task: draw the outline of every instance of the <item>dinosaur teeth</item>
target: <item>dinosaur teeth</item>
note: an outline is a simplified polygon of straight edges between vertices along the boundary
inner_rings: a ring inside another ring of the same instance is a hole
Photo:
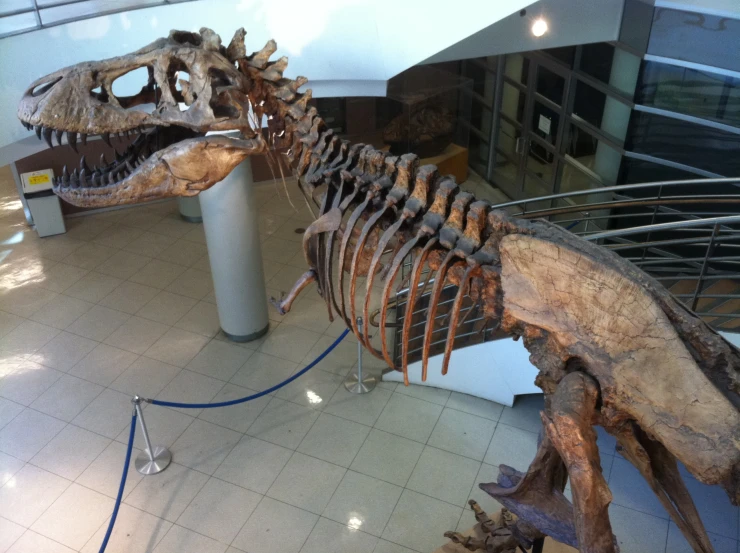
[[[136,170],[135,169],[134,167],[128,159],[126,159],[125,164],[127,169],[132,173]]]
[[[62,178],[65,183],[69,181],[69,175],[68,170],[66,165],[64,165],[62,174]]]
[[[67,132],[67,140],[70,147],[77,153],[78,153],[77,144],[77,133],[75,132]]]
[[[106,160],[105,155],[103,152],[100,157],[100,163],[101,167],[105,167],[108,165],[108,161]]]
[[[41,140],[41,136],[43,128],[41,125],[38,125],[33,128],[38,139]]]
[[[110,185],[114,184],[115,180],[114,176],[112,171],[108,173],[108,177],[107,180],[109,185]]]
[[[80,171],[79,176],[79,181],[81,186],[86,186],[87,174],[88,171],[84,168],[83,167]]]
[[[42,132],[44,140],[45,140],[49,147],[49,148],[53,148],[52,137],[52,129],[47,127],[43,128],[43,132]]]
[[[108,133],[104,133],[100,135],[102,139],[109,147],[113,148],[110,140],[110,134]]]
[[[57,143],[60,147],[62,144],[62,139],[64,132],[65,131],[60,130],[56,130],[55,133]]]
[[[86,170],[87,172],[91,172],[89,167],[86,162],[86,157],[82,154],[80,161],[80,171]]]

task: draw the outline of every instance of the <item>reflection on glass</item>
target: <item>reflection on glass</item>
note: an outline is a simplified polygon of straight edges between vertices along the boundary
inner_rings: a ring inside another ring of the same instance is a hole
[[[731,176],[740,175],[740,135],[672,118],[636,111],[633,114],[630,139],[632,151],[676,162],[722,175]]]
[[[536,91],[543,96],[558,104],[562,104],[565,84],[565,79],[559,75],[542,66],[537,66]]]
[[[531,140],[526,163],[526,167],[528,171],[541,179],[547,184],[551,184],[556,160],[554,154],[547,151],[540,145]]]
[[[475,63],[470,62],[464,64],[464,68],[463,75],[473,80],[472,87],[473,91],[481,97],[487,105],[492,106],[495,92],[496,74]]]
[[[517,158],[519,154],[517,147],[517,141],[522,135],[521,130],[505,120],[501,119],[500,122],[499,132],[497,138],[496,147],[512,158]]]
[[[621,183],[630,184],[671,180],[680,180],[702,178],[698,175],[678,169],[655,163],[625,156],[622,163]]]
[[[589,75],[605,83],[609,83],[610,76],[614,55],[615,47],[609,44],[601,43],[583,44],[580,63],[580,69]]]
[[[489,146],[487,142],[483,140],[474,132],[470,132],[468,149],[469,163],[475,170],[486,175],[489,155]]]
[[[644,64],[641,82],[636,95],[636,102],[654,107],[721,122],[740,127],[740,79],[708,72],[651,61]]]
[[[470,121],[471,125],[481,131],[484,135],[489,136],[492,122],[492,111],[481,103],[475,99],[474,99],[471,106],[471,112]]]
[[[528,81],[529,63],[529,59],[524,57],[522,54],[512,54],[507,56],[506,55],[505,70],[505,75],[516,81],[526,85]]]
[[[552,188],[542,182],[536,177],[526,173],[524,179],[524,197],[529,198],[535,198],[552,194]],[[549,208],[551,204],[551,200],[527,203],[527,210],[540,209],[544,209]]]
[[[605,183],[615,183],[617,179],[621,157],[621,153],[577,126],[570,124],[568,130],[568,139],[565,145],[565,153],[601,177]]]
[[[493,182],[500,188],[512,197],[516,197],[516,186],[518,170],[518,158],[510,158],[497,150],[493,173]]]
[[[501,106],[501,111],[511,119],[523,123],[526,96],[525,93],[508,83],[504,82],[503,84]]]
[[[573,113],[595,126],[600,128],[601,124],[607,95],[581,81],[577,81],[575,91],[575,95],[573,107]]]

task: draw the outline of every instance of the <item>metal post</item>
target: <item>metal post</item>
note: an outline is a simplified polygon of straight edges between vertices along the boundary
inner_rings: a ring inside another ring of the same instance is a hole
[[[531,553],[541,553],[543,552],[544,544],[544,536],[543,538],[539,538],[534,541],[532,546]]]
[[[152,447],[148,432],[141,407],[141,399],[138,395],[131,400],[135,408],[146,446],[146,450],[138,455],[135,461],[135,466],[138,472],[145,475],[150,475],[157,474],[165,470],[172,460],[172,456],[169,450],[163,446]]]
[[[344,386],[349,392],[359,394],[367,393],[373,390],[377,384],[378,378],[372,375],[363,375],[362,358],[362,343],[358,339],[358,356],[357,371],[348,375],[344,382]],[[363,320],[360,316],[356,319],[359,333],[362,334]]]

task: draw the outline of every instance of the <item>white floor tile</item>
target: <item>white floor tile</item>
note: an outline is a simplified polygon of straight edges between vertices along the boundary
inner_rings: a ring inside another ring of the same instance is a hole
[[[31,316],[32,320],[61,330],[66,328],[81,316],[92,308],[94,304],[86,301],[64,295],[58,295],[47,303]]]
[[[206,336],[211,337],[215,336],[220,330],[220,322],[216,306],[205,301],[200,301],[194,306],[174,324],[175,327]]]
[[[206,345],[187,365],[188,369],[195,372],[224,381],[229,381],[244,364],[254,352],[235,345],[213,340]]]
[[[321,337],[320,333],[315,332],[292,326],[285,324],[280,324],[276,330],[267,335],[259,350],[263,353],[286,359],[293,362],[298,363],[302,361],[314,345]],[[286,348],[286,344],[290,344],[290,347]]]
[[[159,293],[159,289],[141,284],[128,281],[122,283],[99,303],[101,305],[127,313],[134,314],[151,300]]]
[[[283,321],[286,324],[298,327],[315,332],[323,333],[330,326],[326,305],[323,301],[317,301],[313,299],[306,298],[302,298],[303,300],[294,304],[289,312],[284,316]]]
[[[98,305],[96,305],[70,325],[67,329],[70,332],[97,341],[103,341],[131,317],[128,314]]]
[[[227,545],[234,540],[242,527],[260,502],[263,496],[259,494],[217,479],[211,478],[201,490],[182,515],[178,519],[177,524],[221,542]]]
[[[540,413],[544,408],[544,396],[540,394],[525,395],[517,396],[513,407],[506,406],[503,411],[499,420],[502,423],[531,432],[538,433],[542,427]]]
[[[143,233],[143,230],[119,225],[115,225],[115,226],[103,233],[102,233],[95,238],[94,242],[98,244],[115,248],[123,248]]]
[[[481,464],[474,460],[428,446],[426,446],[406,486],[409,489],[459,506],[464,507],[470,494]]]
[[[25,321],[24,318],[14,314],[2,311],[0,311],[0,337],[4,336]]]
[[[332,352],[315,366],[315,369],[323,370],[343,377],[348,373],[350,369],[356,365],[357,361],[357,345],[356,341],[352,341],[346,338],[336,346]],[[313,361],[327,349],[337,338],[324,335],[320,337],[309,351],[301,362],[302,367]],[[323,309],[322,314],[326,319],[326,311],[325,304],[319,306]],[[367,361],[370,355],[365,353],[363,359]]]
[[[26,465],[14,475],[8,483],[0,489],[0,516],[25,527],[30,526],[67,489],[71,482],[54,474],[31,465]]]
[[[154,397],[183,370],[175,366],[142,356],[133,360],[130,364],[115,380],[110,387],[129,396],[138,395],[149,398]]]
[[[34,353],[46,344],[59,333],[59,329],[33,321],[25,321],[0,339],[0,350],[17,355],[29,355]]]
[[[298,448],[299,452],[345,467],[349,467],[359,451],[371,429],[366,426],[328,414],[322,413],[308,432]]]
[[[131,400],[132,396],[121,393],[111,389],[105,389],[72,420],[73,424],[114,440],[130,424],[132,407]]]
[[[669,525],[667,520],[659,518],[613,504],[608,508],[613,532],[616,536],[618,545],[621,553],[630,553],[661,552],[665,551]]]
[[[487,493],[479,488],[479,484],[484,483],[496,483],[499,472],[498,466],[482,464],[476,477],[475,477],[471,492],[468,500],[474,500],[488,513],[493,513],[501,509],[501,504]],[[461,519],[460,524],[460,528],[467,529],[473,526],[475,519],[473,513],[466,504],[465,508],[466,512]]]
[[[144,232],[123,248],[124,250],[150,257],[155,257],[166,248],[175,242],[175,238],[160,234],[151,232]]]
[[[676,525],[671,521],[669,527],[668,538],[666,550],[667,553],[694,553],[694,551]],[[709,537],[715,552],[716,553],[737,553],[738,549],[738,540],[732,539],[708,532]]]
[[[168,216],[158,222],[149,229],[152,232],[169,236],[175,238],[179,238],[191,231],[194,224],[180,219],[178,215],[172,216]]]
[[[193,421],[193,417],[171,409],[149,405],[144,410],[144,417],[153,447],[160,445],[166,447],[170,447],[182,434]],[[146,446],[139,427],[137,427],[134,444],[137,449],[145,450]],[[129,435],[129,426],[126,426],[116,438],[116,441],[123,443],[128,443]]]
[[[97,272],[114,277],[126,280],[147,264],[151,258],[127,251],[122,250],[115,253],[95,268]]]
[[[265,496],[233,542],[234,546],[242,550],[252,553],[273,553],[278,550],[284,553],[298,553],[308,537],[319,518],[318,516],[309,512]]]
[[[482,461],[487,450],[497,424],[493,421],[451,409],[445,407],[428,441],[429,445],[463,456]]]
[[[520,471],[526,472],[537,451],[537,434],[499,423],[496,428],[495,432],[484,459],[485,464],[496,466],[503,464],[510,466]]]
[[[169,330],[169,326],[137,316],[132,316],[122,325],[109,336],[105,339],[105,343],[137,354],[142,354]]]
[[[82,548],[105,520],[109,517],[114,505],[114,500],[96,492],[73,483],[65,491],[41,517],[31,526],[32,530],[75,550]]]
[[[428,440],[443,409],[442,406],[414,398],[401,395],[396,392],[392,396],[376,423],[375,427],[381,430],[424,443]]]
[[[740,516],[738,507],[731,505],[727,495],[721,487],[705,485],[694,479],[686,479],[686,485],[697,508],[707,531],[727,538],[734,539],[738,538],[738,520]]]
[[[430,497],[405,489],[383,533],[383,538],[390,541],[421,552],[429,552],[448,542],[443,533],[456,528],[463,509]]]
[[[156,259],[152,259],[128,279],[133,282],[150,286],[160,289],[164,289],[187,270],[186,267]]]
[[[64,373],[55,370],[21,358],[16,358],[15,369],[0,380],[0,397],[25,405],[29,405],[44,392],[52,386]]]
[[[202,410],[198,418],[239,432],[244,433],[271,401],[271,396],[265,396],[243,403],[226,407],[222,407]],[[226,384],[210,402],[215,403],[240,399],[256,393],[255,391],[232,384]]]
[[[259,352],[254,352],[231,379],[232,383],[258,391],[266,390],[290,377],[298,367],[298,364],[281,358]]]
[[[136,313],[138,316],[169,325],[173,325],[191,310],[198,302],[191,298],[165,291],[162,291]]]
[[[450,396],[446,404],[447,407],[494,421],[498,420],[504,408],[504,406],[495,402],[457,392],[451,392]]]
[[[156,399],[164,401],[184,403],[209,403],[219,390],[224,386],[225,382],[187,370],[183,370],[158,394]],[[199,415],[200,409],[181,408],[181,410],[195,417]]]
[[[38,285],[23,285],[6,292],[0,296],[0,310],[22,317],[29,317],[52,299],[59,294],[45,289]]]
[[[25,466],[25,462],[21,460],[4,453],[0,453],[0,488],[7,482],[19,471]]]
[[[124,281],[120,278],[93,271],[83,277],[65,291],[66,295],[93,303],[99,302],[109,294],[119,285]]]
[[[55,436],[66,426],[64,422],[31,409],[25,409],[3,428],[0,432],[0,451],[25,461],[29,461],[37,453]]]
[[[110,443],[102,453],[90,464],[76,480],[77,483],[112,498],[116,499],[119,488],[127,446],[115,441]],[[124,490],[124,498],[132,491],[144,476],[137,471],[132,460],[127,473],[126,486]],[[135,449],[132,453],[133,460],[138,455],[139,451]]]
[[[424,449],[424,445],[404,438],[373,429],[355,458],[350,468],[355,471],[387,481],[401,486],[405,486],[414,469]]]
[[[373,553],[414,553],[413,550],[407,548],[385,540],[380,539]]]
[[[32,531],[28,530],[20,537],[8,551],[8,553],[74,553],[74,550]]]
[[[662,505],[640,473],[636,468],[623,458],[617,457],[613,461],[609,483],[609,487],[613,496],[613,504],[635,510],[665,519],[669,517]],[[737,514],[735,520],[735,530],[737,526]]]
[[[104,344],[99,344],[92,351],[69,370],[69,374],[103,386],[108,386],[118,378],[137,358],[136,354]]]
[[[172,244],[161,251],[157,256],[158,259],[168,262],[188,267],[192,266],[207,253],[207,249],[205,245],[181,239],[176,241]]]
[[[154,553],[225,553],[227,546],[209,538],[176,525],[175,524],[154,549]]]
[[[324,510],[343,477],[347,469],[299,453],[295,453],[267,492],[267,496],[319,515]],[[310,478],[305,477],[310,474]]]
[[[280,446],[254,438],[245,436],[234,448],[221,465],[213,476],[262,494],[266,493],[269,488],[290,458],[293,452]]]
[[[81,248],[73,252],[63,259],[62,262],[89,270],[93,269],[101,263],[113,255],[117,250],[113,248],[93,243],[94,244],[88,244]]]
[[[30,460],[32,464],[69,480],[75,480],[104,450],[109,444],[111,440],[75,426],[69,424]]]
[[[308,432],[320,414],[314,410],[276,398],[273,398],[266,408],[249,428],[247,433],[251,436],[291,449],[296,449]]]
[[[342,377],[314,368],[296,380],[274,393],[277,397],[315,409],[321,410],[325,408],[336,391],[343,381]]]
[[[59,262],[45,271],[44,278],[41,284],[46,288],[55,292],[63,292],[85,275],[89,270],[69,264]]]
[[[209,341],[207,337],[179,329],[171,328],[145,352],[146,356],[169,364],[181,367],[185,367]]]
[[[327,519],[322,517],[313,529],[301,551],[303,553],[372,553],[379,539],[362,531]]]
[[[27,530],[23,527],[4,518],[0,518],[0,552],[6,553],[13,544]]]
[[[212,279],[210,273],[192,268],[189,268],[166,287],[167,290],[173,293],[183,295],[198,300],[202,300],[213,288]]]
[[[24,407],[21,405],[12,401],[0,397],[0,430],[14,418],[23,411]]]
[[[55,369],[63,372],[67,372],[76,364],[96,347],[98,343],[87,338],[66,332],[61,332],[49,342],[30,357],[30,359],[38,363]]]
[[[126,503],[154,515],[172,522],[176,521],[204,485],[209,477],[204,474],[182,466],[172,462],[166,470],[156,475],[143,478],[126,499]]]
[[[377,421],[391,397],[393,393],[377,387],[372,393],[359,395],[347,391],[343,385],[340,385],[325,408],[325,412],[363,424],[371,426]]]
[[[376,536],[380,536],[394,509],[404,488],[352,471],[348,471],[330,501],[322,516],[348,526]]]
[[[407,386],[399,386],[395,389],[397,393],[420,399],[443,406],[447,403],[451,391],[429,386],[411,385]]]
[[[65,421],[70,422],[102,392],[104,388],[96,384],[65,374],[31,404],[31,408]]]
[[[122,504],[119,511],[114,528],[106,549],[106,553],[142,553],[152,551],[170,529],[173,524],[162,519],[128,505]],[[101,544],[107,529],[107,520],[80,551],[84,553],[98,553]]]
[[[185,431],[171,447],[171,451],[178,463],[193,469],[212,475],[233,448],[242,439],[242,434],[204,421],[196,419]]]

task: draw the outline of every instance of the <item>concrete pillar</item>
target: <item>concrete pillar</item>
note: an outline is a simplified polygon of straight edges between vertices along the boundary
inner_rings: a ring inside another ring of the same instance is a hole
[[[257,210],[255,203],[250,158],[247,158],[222,181],[200,194],[200,201],[220,324],[223,331],[231,340],[239,342],[251,341],[265,334],[269,326],[265,285],[258,228]]]
[[[181,218],[188,222],[196,223],[200,223],[203,219],[200,205],[199,196],[193,196],[189,197],[178,197],[178,205]]]

